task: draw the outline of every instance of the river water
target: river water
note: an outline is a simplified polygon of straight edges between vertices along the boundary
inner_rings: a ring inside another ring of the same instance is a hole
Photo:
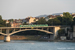
[[[19,41],[14,41],[8,42],[4,42],[0,40],[0,50],[75,50],[75,42],[49,42],[35,41],[21,41],[23,40]]]

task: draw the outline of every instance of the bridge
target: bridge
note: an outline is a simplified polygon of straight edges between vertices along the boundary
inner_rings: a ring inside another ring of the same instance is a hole
[[[54,39],[57,35],[58,33],[59,28],[60,30],[60,26],[43,26],[39,27],[0,27],[0,34],[4,35],[4,41],[6,42],[10,42],[10,35],[20,32],[25,31],[31,30],[35,30],[47,33],[48,34],[50,34],[50,38]],[[3,33],[3,30],[5,30],[5,33]],[[9,31],[12,30],[12,32]]]

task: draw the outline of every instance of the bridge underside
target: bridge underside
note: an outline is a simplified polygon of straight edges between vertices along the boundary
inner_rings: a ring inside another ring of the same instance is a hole
[[[8,35],[11,35],[19,32],[26,31],[33,31],[34,30],[44,32],[48,34],[53,34],[53,33],[45,30],[35,29],[24,29],[26,30],[21,30],[13,32]]]
[[[19,32],[26,31],[30,31],[34,30],[44,32],[48,34],[53,34],[53,33],[46,30],[36,29],[22,29],[24,30],[13,31],[13,32],[8,34],[2,33],[0,31],[0,34],[5,35],[11,35]]]

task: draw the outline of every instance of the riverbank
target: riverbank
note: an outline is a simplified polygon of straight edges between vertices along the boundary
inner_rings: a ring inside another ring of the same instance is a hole
[[[18,35],[13,35],[9,37],[11,38],[9,39],[14,40],[37,40],[41,39],[42,36],[40,35],[25,35],[27,36],[20,35],[22,36]],[[4,40],[4,36],[0,36],[0,40]]]
[[[19,40],[32,41],[42,41],[55,42],[75,42],[75,40],[51,40],[48,38],[45,39],[41,37],[44,37],[40,35],[31,35],[21,36],[17,35],[13,35],[9,37],[11,38],[9,39],[14,40]],[[4,36],[0,36],[0,40],[4,40]]]

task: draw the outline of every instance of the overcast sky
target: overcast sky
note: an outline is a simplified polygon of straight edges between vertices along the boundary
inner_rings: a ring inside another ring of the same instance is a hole
[[[9,19],[13,18],[14,19],[25,18],[29,16],[35,17],[36,16],[47,14],[47,15],[55,13],[69,12],[75,12],[75,0],[0,0],[0,15],[2,15],[2,18],[5,19]]]

